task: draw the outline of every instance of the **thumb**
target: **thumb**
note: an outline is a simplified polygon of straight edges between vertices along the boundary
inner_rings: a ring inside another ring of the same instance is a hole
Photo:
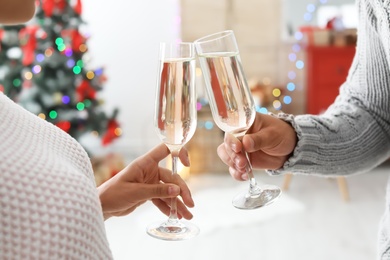
[[[255,152],[261,150],[270,146],[270,141],[272,141],[272,140],[265,132],[259,131],[259,132],[251,134],[246,134],[243,138],[242,142],[245,150],[250,153]]]
[[[171,198],[176,197],[181,194],[180,193],[180,187],[176,185],[172,184],[139,184],[139,193],[138,191],[135,199],[136,199],[140,201],[143,200],[147,200],[157,198]]]
[[[243,144],[247,152],[255,152],[261,150],[265,152],[270,155],[277,156],[290,154],[294,149],[296,145],[297,141],[297,135],[294,129],[291,124],[287,122],[276,117],[270,115],[266,115],[258,113],[256,116],[255,122],[247,135],[244,136],[243,140]]]
[[[165,144],[160,144],[158,145],[149,151],[146,155],[146,156],[150,156],[151,159],[158,163],[170,154],[170,152],[168,148]]]
[[[256,113],[256,117],[254,122],[251,128],[243,138],[242,141],[244,148],[247,152],[255,152],[260,150],[272,148],[277,140],[280,135],[278,128],[281,128],[280,123],[283,122],[279,119],[272,116],[259,113]]]
[[[252,153],[260,150],[270,155],[276,156],[285,155],[291,153],[295,146],[294,139],[292,136],[289,140],[287,131],[281,132],[277,128],[273,127],[267,127],[255,133],[245,135],[242,142],[243,142],[244,148],[248,153]]]

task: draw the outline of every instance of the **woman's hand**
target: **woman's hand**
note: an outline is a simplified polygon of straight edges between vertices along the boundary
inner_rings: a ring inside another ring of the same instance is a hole
[[[0,0],[0,23],[7,24],[17,24],[24,23],[31,19],[34,15],[35,11],[35,0]]]
[[[192,215],[186,207],[193,207],[194,203],[189,189],[183,179],[177,174],[173,175],[170,170],[158,166],[159,162],[168,156],[170,153],[167,147],[163,144],[156,146],[156,147],[144,155],[135,160],[120,172],[110,179],[98,187],[99,196],[101,201],[104,216],[105,220],[112,216],[123,216],[132,212],[140,205],[150,199],[164,214],[169,215],[171,198],[179,196],[183,199],[177,201],[178,218],[183,217],[187,219],[191,219]],[[181,161],[185,166],[189,166],[188,154],[186,150],[182,149],[179,156]]]

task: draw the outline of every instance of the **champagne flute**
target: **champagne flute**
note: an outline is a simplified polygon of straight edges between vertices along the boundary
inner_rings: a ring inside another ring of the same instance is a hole
[[[192,137],[195,134],[197,119],[195,81],[195,62],[196,56],[193,43],[180,43],[160,43],[160,53],[157,88],[155,106],[154,126],[160,139],[169,148],[172,158],[172,174],[177,174],[177,163],[180,150]],[[195,236],[199,233],[199,228],[195,225],[187,221],[179,220],[177,213],[177,198],[172,198],[169,218],[166,221],[154,223],[147,227],[147,233],[153,237],[164,240],[182,240],[191,238]]]
[[[207,93],[214,121],[222,131],[232,134],[241,140],[254,121],[256,112],[253,98],[247,83],[241,63],[238,46],[233,31],[229,30],[202,37],[194,42],[200,64],[205,80]],[[281,188],[271,185],[258,185],[252,171],[252,167],[247,152],[242,150],[248,161],[246,170],[249,178],[249,189],[240,193],[234,197],[232,202],[235,207],[241,209],[254,209],[268,205],[281,195]]]

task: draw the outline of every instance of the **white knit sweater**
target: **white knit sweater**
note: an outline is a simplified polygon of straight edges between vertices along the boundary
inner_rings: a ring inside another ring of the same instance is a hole
[[[346,175],[367,172],[386,160],[390,157],[390,0],[357,0],[359,15],[358,38],[356,53],[346,81],[340,88],[340,93],[335,102],[323,115],[319,116],[304,115],[295,117],[282,115],[279,116],[290,122],[296,130],[298,137],[298,143],[293,155],[285,164],[282,169],[268,172],[272,174],[291,172],[307,174],[328,175]],[[385,212],[380,227],[378,259],[390,259],[390,182],[387,189]]]
[[[55,126],[30,113],[12,101],[0,92],[0,259],[112,259],[106,236],[102,211],[96,188],[90,161],[84,149],[70,136]]]

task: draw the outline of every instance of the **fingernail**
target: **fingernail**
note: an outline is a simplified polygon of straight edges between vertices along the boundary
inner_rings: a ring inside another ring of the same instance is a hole
[[[186,154],[185,155],[184,159],[183,164],[188,167],[190,166],[190,161],[188,153],[188,151],[185,151]]]
[[[187,157],[185,158],[186,164],[187,165],[185,166],[190,167],[190,162],[189,157]]]
[[[234,159],[234,163],[236,167],[239,167],[239,163],[240,161],[238,157]]]
[[[169,186],[168,189],[168,194],[171,195],[177,195],[181,192],[180,191],[179,187],[175,186]]]
[[[242,174],[241,178],[246,181],[247,179],[248,181],[248,176],[245,172],[244,174]]]
[[[248,138],[249,140],[249,147],[250,149],[254,149],[254,140],[252,138]]]
[[[237,150],[237,146],[234,142],[233,144],[232,142],[231,147],[234,152],[239,152]]]
[[[226,133],[225,136],[225,140],[224,140],[230,147],[234,152],[237,152],[237,144],[233,141],[235,137],[233,137],[235,136],[229,133]]]

